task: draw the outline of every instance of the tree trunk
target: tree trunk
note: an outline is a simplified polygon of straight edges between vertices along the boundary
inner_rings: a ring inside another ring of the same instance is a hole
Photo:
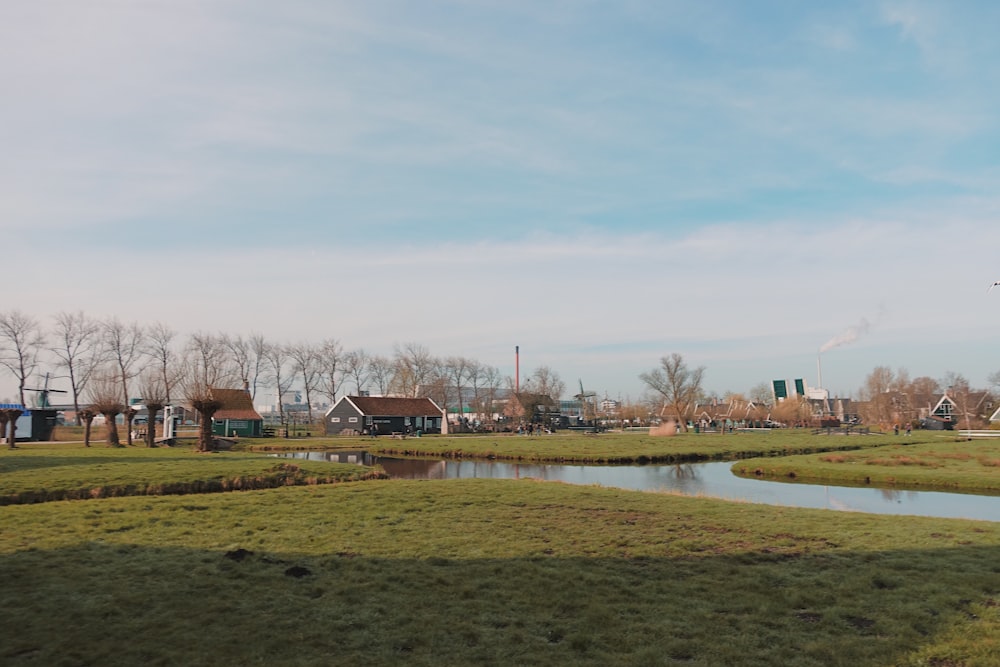
[[[128,407],[123,411],[124,419],[124,424],[126,431],[126,442],[128,446],[133,446],[133,424],[135,416],[137,412],[134,408]]]
[[[154,403],[147,403],[146,405],[148,416],[146,439],[145,437],[146,446],[150,448],[155,447],[156,416],[163,407],[164,406]]]
[[[120,440],[116,419],[118,412],[113,413],[103,413],[106,421],[106,426],[107,432],[106,436],[107,446],[115,448],[122,447]]]
[[[9,429],[8,444],[10,449],[14,449],[16,446],[16,437],[17,419],[24,413],[20,410],[16,409],[8,409]]]
[[[206,411],[199,411],[200,420],[199,429],[199,436],[198,451],[205,452],[209,452],[214,450],[214,436],[212,432],[212,417],[217,409],[212,409],[210,412]]]

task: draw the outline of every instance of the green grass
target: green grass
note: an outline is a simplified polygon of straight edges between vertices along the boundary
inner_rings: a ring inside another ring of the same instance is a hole
[[[1000,443],[990,440],[979,441],[957,440],[951,438],[911,444],[899,441],[881,447],[857,451],[791,456],[778,459],[743,460],[734,465],[733,472],[746,477],[754,476],[819,483],[835,483],[847,485],[868,485],[915,489],[932,489],[967,492],[1000,492]]]
[[[0,448],[0,505],[66,499],[94,498],[128,495],[154,495],[196,493],[300,484],[330,483],[364,478],[374,473],[365,467],[308,461],[289,463],[259,454],[230,452],[210,454],[198,453],[187,447],[149,449],[142,447],[125,448],[85,447],[78,444],[37,443],[19,445],[16,449]]]
[[[480,458],[534,461],[566,461],[590,463],[678,462],[714,459],[718,460],[765,456],[779,456],[807,452],[848,450],[885,444],[885,435],[845,436],[812,435],[811,430],[798,430],[776,430],[764,432],[706,433],[701,434],[685,433],[670,437],[652,436],[642,433],[606,433],[594,435],[571,433],[537,436],[498,435],[454,438],[448,437],[364,440],[372,451],[387,454]],[[939,437],[925,433],[913,437],[914,442],[935,440]]]
[[[1000,635],[1000,524],[802,510],[529,481],[454,480],[450,481],[377,481],[196,496],[139,497],[8,506],[0,511],[0,623],[7,630],[0,654],[3,665],[332,665],[840,665],[995,665]]]

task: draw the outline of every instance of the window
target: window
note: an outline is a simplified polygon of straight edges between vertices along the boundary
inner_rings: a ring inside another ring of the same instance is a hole
[[[340,423],[341,419],[340,417],[332,417],[331,420],[332,423]]]
[[[357,423],[358,421],[358,417],[349,417],[348,421],[350,422],[348,423]]]

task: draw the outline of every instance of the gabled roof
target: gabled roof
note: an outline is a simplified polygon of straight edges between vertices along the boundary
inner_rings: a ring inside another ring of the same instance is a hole
[[[336,404],[339,405],[341,401],[347,401],[355,407],[361,415],[368,416],[432,417],[442,417],[442,411],[430,398],[413,398],[354,396],[345,396]],[[329,410],[336,409],[336,405]]]
[[[243,389],[225,389],[213,387],[211,391],[213,398],[221,402],[222,406],[213,416],[214,421],[225,420],[262,420],[261,416],[254,408],[249,393]]]

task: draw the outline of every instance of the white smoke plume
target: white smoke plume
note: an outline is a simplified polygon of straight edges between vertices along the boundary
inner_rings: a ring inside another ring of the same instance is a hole
[[[865,334],[869,332],[871,328],[871,324],[866,318],[862,318],[859,323],[848,328],[841,333],[831,339],[821,346],[820,353],[824,352],[837,347],[852,343]]]

